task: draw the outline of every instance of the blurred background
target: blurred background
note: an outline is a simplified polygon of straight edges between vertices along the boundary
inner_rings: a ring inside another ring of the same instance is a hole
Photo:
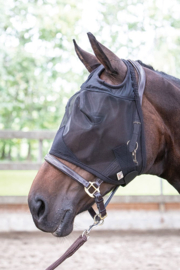
[[[159,70],[180,78],[180,19],[179,14],[180,0],[167,1],[161,0],[151,1],[129,0],[118,1],[114,0],[108,1],[103,0],[79,1],[69,0],[65,1],[57,0],[8,0],[1,1],[0,28],[0,95],[1,99],[0,114],[0,131],[9,131],[1,133],[0,148],[0,160],[6,169],[5,163],[18,162],[37,162],[41,163],[44,156],[48,151],[55,133],[58,128],[64,113],[65,106],[69,97],[79,90],[80,86],[89,74],[75,54],[72,41],[74,37],[80,46],[87,51],[92,52],[86,33],[90,31],[96,36],[98,40],[108,47],[120,57],[126,59],[139,59]],[[36,171],[0,171],[0,195],[27,195],[31,183]],[[149,177],[151,183],[150,188],[145,184],[142,191],[140,186],[134,181],[132,190],[129,184],[123,192],[134,194],[159,193],[159,182]],[[12,133],[12,131],[37,131],[44,130],[44,134]],[[177,194],[169,185],[164,184],[166,194]],[[46,131],[51,131],[48,135]]]
[[[63,116],[67,100],[79,89],[81,84],[87,78],[88,73],[77,57],[74,50],[72,41],[73,37],[83,49],[92,52],[86,33],[91,31],[99,41],[109,48],[121,58],[136,60],[141,60],[145,63],[151,65],[156,69],[180,78],[180,0],[168,0],[125,0],[121,1],[113,0],[65,0],[8,0],[0,2],[0,137],[0,216],[1,222],[0,231],[6,233],[12,231],[35,231],[27,206],[27,195],[34,177],[45,155],[48,151]],[[137,230],[166,229],[180,229],[178,212],[180,208],[180,200],[175,189],[164,180],[151,176],[142,176],[137,178],[124,188],[120,188],[110,207],[110,215],[116,216],[116,212],[123,213],[123,219],[117,219],[113,227],[108,222],[105,228],[114,230],[121,229]],[[8,269],[7,257],[1,264],[3,269]],[[80,220],[75,229],[80,230]],[[137,222],[132,222],[135,217]]]

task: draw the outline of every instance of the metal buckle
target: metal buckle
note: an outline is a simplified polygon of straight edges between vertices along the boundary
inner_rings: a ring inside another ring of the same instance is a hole
[[[94,184],[97,184],[94,182],[89,182],[89,186],[86,188],[87,187],[84,188],[86,193],[91,197],[94,198],[94,194],[97,192],[100,192],[99,187],[94,186]],[[92,186],[94,189],[94,190],[91,194],[89,190]]]
[[[102,217],[100,213],[99,215],[100,219],[104,221],[104,220],[107,216],[107,213],[106,215]]]
[[[94,219],[94,223],[88,227],[90,228],[88,229],[86,229],[82,234],[82,238],[85,234],[87,238],[87,240],[88,240],[90,232],[91,231],[93,227],[100,225],[103,225],[104,221],[104,219],[102,219],[99,221],[96,220],[96,217],[100,215],[95,215]]]
[[[98,225],[102,225],[104,223],[104,219],[107,217],[107,213],[106,215],[102,217],[100,213],[98,215],[97,213],[94,217],[94,222],[97,223],[101,223]],[[96,220],[97,218],[98,216],[100,219],[100,221]]]

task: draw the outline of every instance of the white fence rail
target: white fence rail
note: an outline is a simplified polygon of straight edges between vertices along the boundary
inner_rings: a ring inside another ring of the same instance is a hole
[[[4,131],[0,131],[0,139],[25,139],[29,139],[38,140],[39,144],[37,156],[37,162],[6,162],[0,161],[0,170],[38,170],[42,162],[43,154],[43,140],[53,140],[54,137],[56,133],[55,131],[44,130],[34,131],[26,131],[28,132],[22,131],[18,131],[6,130],[2,130]]]
[[[56,132],[54,131],[45,130],[33,131],[21,131],[5,130],[1,130],[0,133],[0,139],[17,139],[15,138],[22,139],[34,139],[39,141],[39,144],[37,156],[37,162],[8,162],[0,161],[0,170],[38,170],[40,167],[42,163],[43,153],[43,140],[53,140],[55,136]],[[160,184],[159,183],[160,196],[164,196],[163,195],[163,183],[161,178],[159,178]],[[162,197],[161,197],[161,202],[162,200],[163,202]],[[162,207],[163,209],[163,205],[162,203]]]

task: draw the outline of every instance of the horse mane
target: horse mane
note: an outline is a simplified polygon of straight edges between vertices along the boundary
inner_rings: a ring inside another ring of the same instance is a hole
[[[166,72],[159,71],[154,69],[151,65],[147,65],[142,62],[143,61],[138,60],[137,61],[140,65],[153,71],[159,74],[163,77],[172,82],[173,83],[175,83],[179,88],[180,86],[180,79],[179,79],[175,77],[165,73]]]

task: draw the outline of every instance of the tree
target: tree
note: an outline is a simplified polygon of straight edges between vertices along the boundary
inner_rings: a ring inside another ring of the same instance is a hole
[[[73,46],[71,40],[74,36],[76,25],[80,15],[80,6],[74,4],[75,2],[71,0],[65,2],[60,0],[54,1],[42,1],[32,0],[30,1],[19,0],[5,1],[2,4],[0,33],[2,37],[2,41],[0,51],[0,75],[1,73],[0,88],[1,103],[0,110],[0,129],[24,130],[43,129],[57,129],[57,122],[59,123],[64,111],[65,104],[68,97],[72,95],[74,85],[76,85],[78,78],[74,77],[71,68],[69,58],[73,51]],[[5,146],[3,141],[1,146],[4,153]]]
[[[1,100],[0,113],[0,129],[26,130],[45,129],[57,129],[63,115],[66,103],[70,96],[79,89],[80,85],[87,76],[87,72],[76,59],[71,38],[76,38],[82,47],[85,32],[92,31],[103,44],[110,48],[122,58],[140,59],[147,64],[153,65],[155,69],[159,69],[180,78],[180,44],[179,31],[180,23],[179,14],[180,4],[179,0],[166,1],[158,0],[148,1],[136,0],[126,0],[122,1],[112,0],[89,1],[85,0],[76,1],[72,0],[8,0],[1,1],[0,28],[1,41],[0,46],[0,96]],[[19,152],[14,150],[16,146],[20,148],[20,140],[0,142],[1,159],[14,154],[14,159]],[[27,156],[31,159],[31,151],[35,146],[34,142],[27,142]],[[89,50],[90,46],[84,49]]]

